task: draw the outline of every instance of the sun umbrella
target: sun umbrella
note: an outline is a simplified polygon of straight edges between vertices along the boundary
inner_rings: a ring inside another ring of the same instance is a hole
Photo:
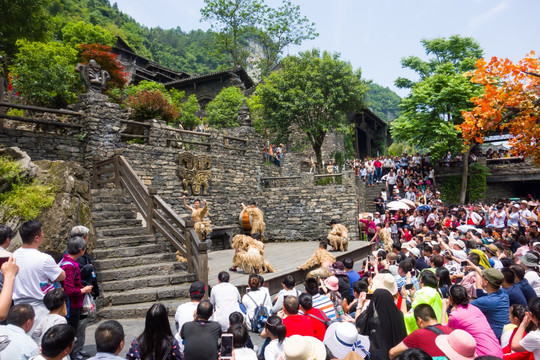
[[[472,225],[461,225],[457,227],[458,230],[464,233],[469,232],[467,231],[472,230],[478,233],[481,233],[481,230],[477,228]]]
[[[422,205],[418,207],[417,210],[426,211],[431,211],[431,207],[428,205]]]
[[[404,203],[408,205],[411,208],[416,208],[416,204],[412,201],[408,199],[403,199],[399,200],[399,201]]]
[[[409,205],[403,202],[399,201],[392,201],[387,204],[387,208],[390,210],[407,210],[410,208]]]

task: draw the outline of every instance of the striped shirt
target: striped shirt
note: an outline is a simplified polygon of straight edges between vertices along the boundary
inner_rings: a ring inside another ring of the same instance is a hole
[[[313,308],[315,308],[319,309],[325,313],[327,317],[331,320],[335,320],[336,318],[336,312],[333,304],[329,297],[325,295],[317,294],[312,297]]]

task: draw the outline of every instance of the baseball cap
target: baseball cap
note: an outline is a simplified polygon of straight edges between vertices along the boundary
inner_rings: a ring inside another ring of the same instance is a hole
[[[200,295],[205,293],[206,287],[204,283],[200,281],[196,281],[192,283],[189,289],[189,292],[190,296],[195,295]]]
[[[504,277],[501,271],[497,269],[493,268],[487,268],[489,269],[484,269],[482,272],[482,276],[485,277],[488,282],[493,285],[498,287],[501,286]]]

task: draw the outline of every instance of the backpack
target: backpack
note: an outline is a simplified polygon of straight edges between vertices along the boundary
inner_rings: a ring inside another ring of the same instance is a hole
[[[304,314],[319,321],[323,323],[327,329],[333,322],[324,314],[324,313],[322,310],[318,309],[321,314],[321,317],[316,316],[312,314]]]
[[[250,322],[251,327],[251,331],[255,333],[261,333],[265,326],[266,320],[268,319],[269,315],[268,311],[264,305],[267,295],[266,293],[261,304],[257,305],[256,301],[251,297],[248,292],[247,296],[254,302],[256,306],[254,310],[253,316]]]

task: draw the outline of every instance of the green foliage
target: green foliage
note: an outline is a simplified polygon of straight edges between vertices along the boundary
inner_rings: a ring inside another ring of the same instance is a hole
[[[449,150],[455,153],[463,150],[463,143],[460,132],[455,127],[463,121],[461,111],[472,108],[471,97],[478,95],[479,87],[471,83],[464,73],[474,67],[474,61],[483,54],[480,46],[471,38],[464,38],[456,34],[448,39],[440,38],[429,40],[421,40],[427,55],[432,57],[425,61],[413,56],[402,59],[402,66],[410,68],[420,76],[420,80],[416,82],[401,78],[396,80],[396,86],[404,88],[411,88],[410,94],[399,104],[403,114],[392,123],[392,135],[394,140],[401,141],[426,149],[434,159],[439,159]]]
[[[379,152],[380,155],[385,155],[387,152],[386,140],[386,136],[381,134],[377,134],[376,138],[374,140],[375,150]]]
[[[344,134],[344,138],[345,156],[346,159],[354,159],[356,155],[356,153],[354,147],[355,134],[351,131]]]
[[[341,168],[345,162],[345,160],[343,152],[335,150],[331,152],[330,157],[333,158],[337,166]]]
[[[483,200],[486,198],[487,182],[487,176],[490,176],[489,170],[487,167],[479,163],[473,163],[469,168],[469,177],[467,189],[468,198],[468,202],[475,202]]]
[[[238,111],[245,98],[241,90],[238,87],[233,86],[222,89],[221,91],[213,100],[209,102],[206,108],[208,115],[208,123],[217,128],[225,128],[238,126]]]
[[[71,47],[63,45],[57,42],[50,42],[46,43],[36,42],[31,42],[24,40],[18,40],[17,44],[19,51],[15,60],[10,69],[13,75],[15,84],[20,93],[27,98],[41,105],[63,106],[76,100],[76,92],[81,89],[81,84],[74,68],[77,61],[77,51]]]
[[[400,156],[404,153],[412,154],[417,152],[417,151],[416,147],[407,144],[403,142],[393,142],[388,148],[388,154],[392,156]]]
[[[24,110],[20,109],[16,109],[12,108],[7,111],[7,115],[14,116],[24,117],[25,113]]]
[[[315,181],[315,185],[320,186],[326,186],[334,184],[342,185],[342,176],[331,176],[333,177],[327,176],[329,177],[316,178]]]
[[[26,39],[29,41],[40,41],[45,40],[49,37],[51,28],[50,16],[47,11],[47,7],[51,4],[51,0],[19,0],[15,1],[5,0],[0,1],[0,12],[2,19],[0,22],[0,51],[5,51],[8,56],[12,57],[17,51],[16,41],[20,39]]]
[[[71,22],[66,24],[62,29],[63,40],[64,44],[74,47],[80,44],[100,44],[109,46],[113,46],[115,42],[114,36],[108,31],[97,25],[90,24],[83,21]]]
[[[21,170],[19,164],[7,157],[0,157],[0,183],[6,184],[6,190],[0,193],[0,213],[3,215],[0,221],[4,223],[11,218],[15,217],[19,217],[23,220],[27,220],[35,218],[39,215],[41,209],[49,207],[53,204],[54,200],[53,192],[51,188],[36,181],[26,181],[21,178],[20,174]]]
[[[460,191],[461,187],[461,176],[447,176],[442,180],[440,188],[441,196],[444,203],[451,204],[457,204]]]
[[[183,101],[180,105],[180,120],[184,128],[189,130],[194,128],[200,124],[200,119],[196,114],[200,109],[196,95],[192,94]]]
[[[400,116],[401,112],[399,106],[401,99],[396,93],[387,87],[383,87],[375,83],[369,83],[369,90],[366,94],[365,100],[369,108],[378,116],[386,122],[390,122]]]
[[[275,142],[288,143],[292,133],[297,141],[310,144],[315,152],[319,166],[322,170],[321,146],[328,131],[335,131],[346,132],[350,129],[345,115],[352,110],[360,110],[363,106],[363,97],[368,88],[361,79],[360,72],[354,72],[350,63],[340,60],[339,55],[326,52],[321,53],[317,50],[301,52],[298,56],[291,56],[283,59],[281,70],[270,74],[263,83],[258,86],[250,106],[253,112],[256,128],[261,129],[274,137]],[[299,138],[299,133],[305,136]]]

